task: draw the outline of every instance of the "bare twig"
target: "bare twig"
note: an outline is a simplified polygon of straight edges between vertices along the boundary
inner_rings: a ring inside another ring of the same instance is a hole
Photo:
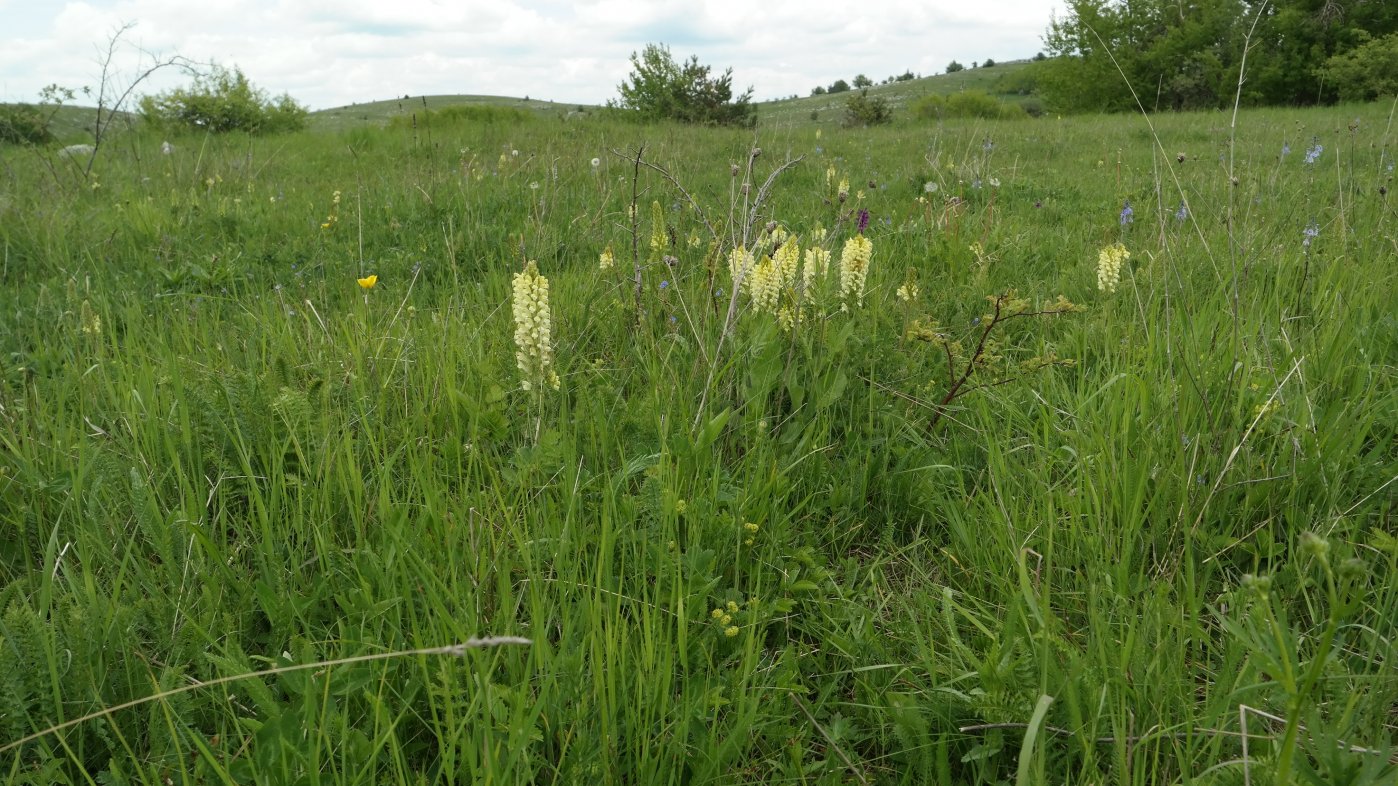
[[[419,656],[464,656],[468,650],[513,645],[529,646],[533,643],[530,639],[512,636],[469,638],[464,642],[443,646],[355,656],[331,660],[290,665],[226,676],[203,682],[197,682],[112,706],[52,726],[1,746],[0,755],[46,736],[98,718],[107,717],[123,710],[196,690],[244,680],[313,669],[320,670],[337,666]]]

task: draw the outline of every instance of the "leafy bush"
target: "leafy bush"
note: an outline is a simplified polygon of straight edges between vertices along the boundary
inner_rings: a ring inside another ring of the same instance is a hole
[[[732,87],[732,69],[727,69],[721,76],[710,76],[710,66],[700,64],[695,55],[683,63],[677,63],[665,44],[648,44],[640,54],[631,54],[632,71],[629,80],[618,86],[620,101],[611,105],[630,111],[647,120],[665,119],[709,125],[734,125],[752,127],[756,121],[756,108],[751,104],[752,88],[734,98]]]
[[[1341,101],[1369,101],[1398,93],[1398,33],[1371,40],[1346,52],[1329,58],[1322,69],[1326,80],[1335,88]]]
[[[1025,117],[1026,109],[1000,101],[981,91],[963,91],[946,96],[935,94],[926,95],[913,102],[910,108],[914,117],[923,120],[936,120],[954,118],[1012,119]]]
[[[946,66],[946,73],[950,74],[964,70],[965,67],[957,61],[953,60]]]
[[[850,85],[844,79],[838,79],[828,89],[828,93],[832,94],[846,92],[851,89]]]
[[[1027,96],[1037,92],[1039,70],[1033,66],[1029,66],[1009,71],[996,79],[992,88],[997,94]]]
[[[0,143],[19,144],[42,144],[52,141],[52,135],[49,129],[47,120],[36,107],[28,104],[0,104]]]
[[[817,86],[811,90],[811,96],[817,96],[826,94],[826,88],[823,86]]]
[[[993,59],[987,58],[981,65],[982,68],[989,68],[995,66],[996,63]]]
[[[867,88],[873,85],[872,80],[866,75],[861,73],[855,76],[852,82],[853,87],[859,89]]]
[[[863,127],[887,124],[892,121],[892,109],[888,102],[882,97],[868,97],[867,89],[847,100],[846,107],[846,117],[844,123],[845,127]]]
[[[240,70],[217,67],[210,73],[197,76],[192,87],[175,89],[153,96],[142,97],[139,108],[146,121],[157,127],[206,131],[217,133],[240,131],[251,133],[272,133],[302,129],[308,124],[308,110],[285,93],[273,101],[263,91],[254,87]]]

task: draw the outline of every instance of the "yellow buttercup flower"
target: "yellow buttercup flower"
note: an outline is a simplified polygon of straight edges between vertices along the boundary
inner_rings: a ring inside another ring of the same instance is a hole
[[[362,278],[358,278],[357,281],[360,287],[366,290],[370,290],[374,288],[379,277],[375,274]]]

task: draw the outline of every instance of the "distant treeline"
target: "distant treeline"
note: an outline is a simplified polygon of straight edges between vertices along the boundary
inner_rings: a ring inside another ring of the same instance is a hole
[[[1245,104],[1310,104],[1370,100],[1398,91],[1398,2],[1366,0],[1066,0],[1066,13],[1052,22],[1045,36],[1050,60],[1035,64],[1037,89],[1056,110],[1109,111],[1136,109],[1138,99],[1147,110],[1196,109],[1231,106],[1237,97]],[[1246,53],[1246,76],[1239,95],[1239,71]]]

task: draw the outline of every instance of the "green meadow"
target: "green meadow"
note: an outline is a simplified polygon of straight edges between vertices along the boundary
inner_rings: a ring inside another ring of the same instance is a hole
[[[294,136],[169,136],[138,129],[113,133],[88,174],[52,150],[0,149],[0,779],[13,784],[1334,784],[1391,784],[1398,780],[1398,253],[1392,106],[955,122],[843,129],[834,111],[771,111],[753,132],[635,124],[561,105],[416,117],[407,100],[331,111]]]

